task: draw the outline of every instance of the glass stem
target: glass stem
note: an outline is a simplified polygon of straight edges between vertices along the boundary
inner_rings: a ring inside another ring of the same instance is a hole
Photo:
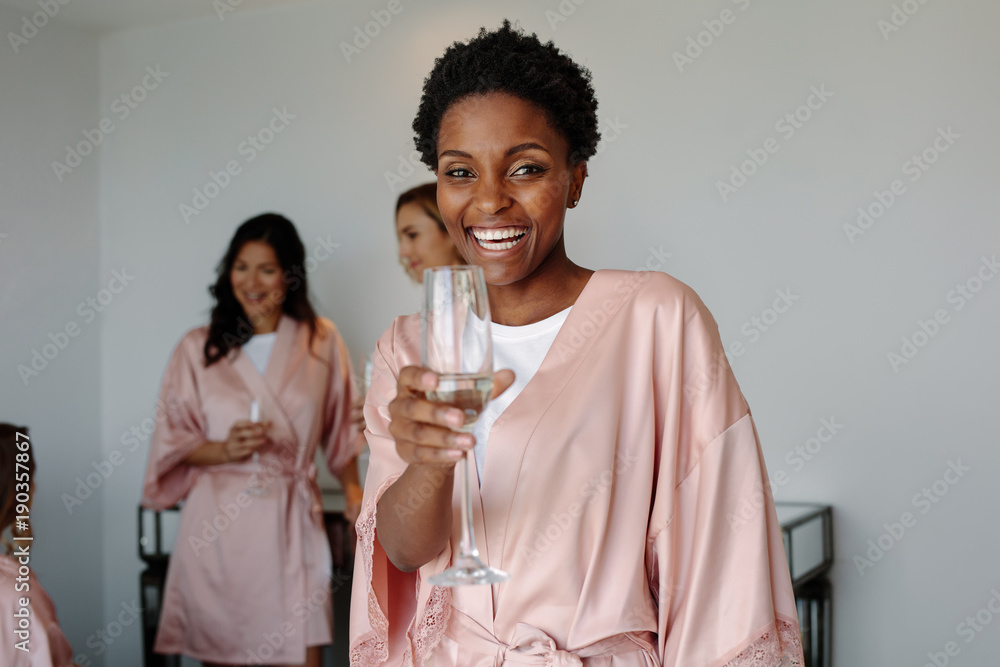
[[[471,558],[478,558],[478,551],[475,543],[471,515],[471,477],[470,458],[474,455],[472,450],[468,450],[464,456],[463,463],[464,488],[462,496],[461,509],[462,532],[460,548],[460,557],[464,559]]]

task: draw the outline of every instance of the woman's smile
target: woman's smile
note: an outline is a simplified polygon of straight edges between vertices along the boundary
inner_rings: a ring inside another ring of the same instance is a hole
[[[529,234],[529,228],[525,227],[509,226],[496,228],[474,227],[468,228],[467,232],[474,238],[479,246],[488,251],[502,251],[512,249]]]

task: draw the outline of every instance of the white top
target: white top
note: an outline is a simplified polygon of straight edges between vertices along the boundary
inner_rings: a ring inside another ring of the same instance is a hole
[[[511,369],[515,374],[515,381],[506,391],[487,405],[473,431],[477,440],[474,451],[479,477],[482,478],[486,447],[490,430],[494,422],[519,394],[537,371],[573,306],[540,321],[522,326],[508,326],[491,323],[493,350],[494,370]]]
[[[253,336],[243,345],[241,349],[248,357],[262,377],[266,370],[276,338],[277,332],[263,334],[257,334]]]

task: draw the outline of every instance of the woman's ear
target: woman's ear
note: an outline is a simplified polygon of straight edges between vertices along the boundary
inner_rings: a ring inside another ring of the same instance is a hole
[[[576,206],[581,198],[583,185],[587,175],[587,169],[588,163],[585,161],[580,161],[570,168],[571,180],[569,191],[569,202],[566,204],[571,208]]]

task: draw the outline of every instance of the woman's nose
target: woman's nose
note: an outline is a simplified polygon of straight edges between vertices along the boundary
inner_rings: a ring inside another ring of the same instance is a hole
[[[512,202],[501,178],[484,176],[478,180],[474,194],[476,207],[481,211],[489,215],[494,215],[510,205]]]

